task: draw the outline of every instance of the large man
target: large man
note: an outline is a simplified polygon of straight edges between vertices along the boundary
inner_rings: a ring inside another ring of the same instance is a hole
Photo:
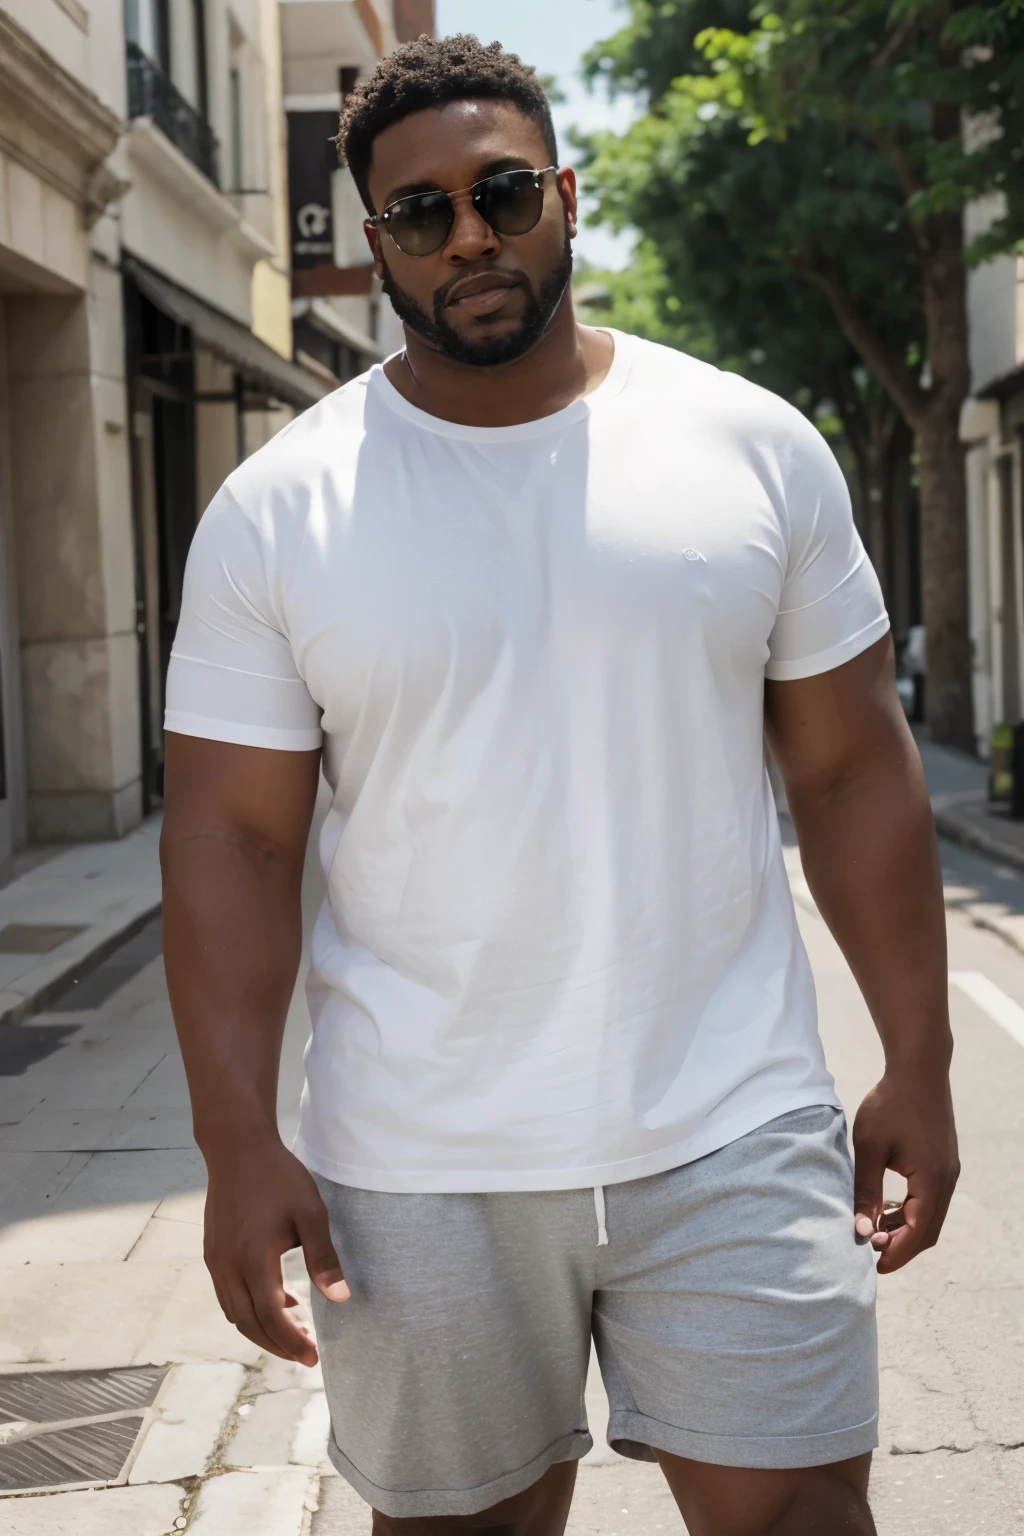
[[[280,1255],[301,1243],[312,1278],[336,1465],[375,1508],[375,1533],[563,1532],[578,1459],[590,1446],[582,1397],[592,1333],[609,1392],[611,1443],[661,1465],[693,1536],[849,1536],[874,1530],[865,1495],[877,1413],[873,1282],[936,1241],[956,1177],[941,889],[928,800],[895,693],[883,601],[854,529],[844,481],[821,436],[795,410],[739,378],[628,336],[576,326],[568,283],[577,210],[573,172],[560,168],[544,91],[518,59],[466,37],[405,46],[347,101],[339,142],[365,201],[376,267],[406,328],[406,351],[323,401],[233,474],[201,522],[192,551],[169,686],[165,925],[169,981],[209,1176],[207,1258],[225,1314],[265,1351],[312,1364],[318,1358],[282,1287]],[[816,899],[858,978],[885,1046],[886,1070],[855,1121],[856,1195],[841,1113],[818,1039],[812,981],[794,918],[763,754],[766,722]],[[329,894],[314,931],[309,999],[314,1024],[296,1156],[279,1139],[274,1100],[283,1021],[299,958],[301,867],[321,763],[333,797],[320,845]],[[891,1236],[878,1228],[885,1167],[907,1175],[906,1223]]]

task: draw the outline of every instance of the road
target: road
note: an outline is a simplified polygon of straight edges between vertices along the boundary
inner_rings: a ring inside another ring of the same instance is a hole
[[[202,1168],[190,1139],[183,1079],[175,1055],[160,960],[147,960],[143,943],[138,972],[105,999],[101,983],[74,1010],[38,1018],[0,1048],[0,1371],[180,1361],[179,1391],[194,1390],[193,1429],[212,1413],[210,1361],[228,1373],[208,1444],[190,1475],[184,1459],[150,1457],[137,1485],[96,1494],[71,1493],[4,1501],[0,1524],[17,1535],[152,1536],[184,1527],[226,1536],[237,1527],[222,1512],[236,1487],[279,1486],[287,1494],[273,1527],[247,1515],[246,1536],[302,1530],[302,1504],[320,1502],[311,1536],[361,1536],[370,1529],[366,1511],[338,1478],[323,1476],[324,1408],[315,1374],[260,1367],[257,1353],[219,1319],[201,1262]],[[1024,1037],[1024,955],[965,915],[1000,910],[1024,914],[1024,878],[951,845],[943,845],[955,1039],[954,1088],[961,1130],[963,1174],[940,1247],[880,1284],[882,1442],[873,1477],[873,1499],[880,1536],[1008,1536],[1024,1527]],[[850,1112],[880,1072],[880,1049],[856,986],[806,891],[791,853],[794,892],[818,987],[823,1037],[843,1101]],[[570,1536],[652,1536],[684,1530],[655,1468],[621,1461],[600,1446],[581,1470]],[[281,1105],[284,1122],[294,1121],[306,1018],[299,998],[290,1017]],[[195,1480],[205,1467],[272,1467],[275,1472]],[[598,1381],[588,1394],[595,1429],[604,1413]]]

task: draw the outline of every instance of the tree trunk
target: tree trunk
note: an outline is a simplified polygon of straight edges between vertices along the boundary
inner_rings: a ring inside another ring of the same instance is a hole
[[[919,422],[916,435],[919,457],[921,526],[922,604],[927,641],[926,716],[931,739],[976,752],[971,686],[972,666],[969,632],[967,561],[966,482],[964,454],[958,438],[959,405],[940,399],[931,403]]]
[[[970,388],[970,375],[962,226],[960,214],[939,216],[929,221],[930,252],[924,266],[924,300],[931,381],[913,425],[919,454],[923,618],[927,634],[926,714],[929,734],[934,740],[975,752],[967,563],[967,500],[964,450],[959,440],[960,408]]]
[[[834,273],[794,264],[794,270],[818,287],[829,300],[844,335],[872,371],[915,435],[919,455],[923,618],[927,633],[927,718],[929,733],[934,740],[975,752],[972,692],[972,660],[969,640],[965,461],[959,438],[959,412],[970,386],[970,376],[962,220],[958,212],[928,218],[921,260],[930,383],[922,389],[901,356],[892,350]],[[960,117],[954,112],[957,133]]]
[[[898,636],[904,636],[911,625],[920,621],[920,575],[917,562],[913,558],[912,537],[912,522],[915,497],[911,482],[914,438],[901,415],[894,416],[886,467],[887,524],[889,532],[889,585],[887,599],[894,630]]]

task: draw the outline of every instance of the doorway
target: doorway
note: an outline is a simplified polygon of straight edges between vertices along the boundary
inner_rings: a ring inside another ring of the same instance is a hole
[[[195,402],[195,356],[191,332],[163,313],[129,282],[126,291],[126,321],[132,413],[132,469],[136,551],[136,597],[140,671],[144,812],[148,814],[162,803],[164,763],[163,721],[166,676],[180,612],[186,558],[197,520]]]
[[[13,503],[10,476],[9,374],[5,302],[0,293],[0,871],[25,837],[25,820],[20,700],[20,645],[17,615],[17,592],[14,553]]]

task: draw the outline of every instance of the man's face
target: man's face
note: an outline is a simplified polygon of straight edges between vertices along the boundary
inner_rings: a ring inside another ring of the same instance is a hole
[[[543,212],[536,226],[524,235],[508,236],[495,233],[476,210],[468,193],[455,199],[455,223],[440,250],[424,257],[401,252],[386,231],[367,226],[379,274],[399,318],[433,347],[455,361],[483,367],[513,362],[527,353],[543,336],[568,286],[572,270],[571,240],[576,232],[576,187],[571,170],[545,176]],[[418,112],[383,131],[375,140],[368,184],[376,213],[410,193],[439,190],[460,192],[488,176],[515,169],[543,170],[551,161],[539,128],[512,104],[485,100],[457,102]]]

